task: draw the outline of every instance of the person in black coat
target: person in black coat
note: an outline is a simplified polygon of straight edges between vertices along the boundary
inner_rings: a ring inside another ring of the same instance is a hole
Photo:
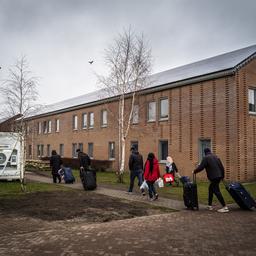
[[[62,168],[62,160],[60,156],[60,155],[57,154],[56,150],[52,150],[52,154],[50,158],[50,164],[52,171],[53,182],[56,183],[58,178],[59,184],[61,181],[61,177],[58,171]]]
[[[130,193],[133,191],[134,181],[136,177],[138,178],[138,182],[139,188],[142,184],[143,180],[143,158],[141,154],[134,148],[136,147],[131,147],[131,154],[129,160],[130,179],[130,184],[129,188],[128,193]],[[145,194],[145,193],[143,189],[141,191],[144,196]]]
[[[91,164],[91,160],[89,156],[85,153],[83,152],[79,149],[77,149],[76,152],[78,153],[78,157],[80,166],[80,173],[84,170],[88,170],[88,169]]]
[[[224,179],[224,169],[223,165],[221,161],[217,156],[213,154],[209,148],[205,148],[204,151],[205,155],[202,160],[202,161],[198,167],[192,172],[196,174],[204,169],[205,169],[207,174],[207,177],[210,182],[209,188],[208,203],[208,208],[209,210],[213,210],[212,203],[213,198],[213,194],[215,194],[222,206],[223,207],[217,211],[220,212],[228,212],[229,210],[225,203],[224,199],[221,193],[219,186],[220,181]]]

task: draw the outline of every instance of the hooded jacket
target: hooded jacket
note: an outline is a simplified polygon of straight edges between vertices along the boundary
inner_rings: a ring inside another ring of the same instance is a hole
[[[153,169],[151,173],[150,168],[150,163],[148,159],[145,164],[144,174],[144,178],[146,181],[155,182],[160,176],[160,171],[158,161],[155,157],[153,160]]]
[[[194,170],[194,173],[197,173],[203,170],[204,169],[206,169],[207,176],[210,181],[219,178],[223,179],[224,177],[224,168],[222,163],[220,159],[215,155],[211,153],[208,153],[203,159],[199,166]]]
[[[140,155],[138,151],[133,151],[131,155],[130,154],[129,163],[129,169],[130,171],[134,171],[143,170],[143,158],[141,154]]]

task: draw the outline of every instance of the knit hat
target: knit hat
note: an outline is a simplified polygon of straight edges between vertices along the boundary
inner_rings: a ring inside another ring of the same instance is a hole
[[[212,151],[208,148],[205,148],[204,151],[205,155],[212,153],[210,152]]]

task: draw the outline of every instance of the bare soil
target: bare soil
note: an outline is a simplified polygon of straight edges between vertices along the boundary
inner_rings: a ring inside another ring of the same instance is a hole
[[[14,199],[4,198],[0,199],[0,216],[3,215],[15,218],[26,217],[50,221],[63,221],[67,220],[78,221],[83,221],[83,223],[93,223],[108,222],[108,221],[125,219],[142,216],[145,216],[169,212],[172,210],[156,207],[146,204],[118,199],[102,195],[97,194],[93,192],[80,191],[76,190],[72,190],[70,191],[64,191],[44,192],[30,193]]]

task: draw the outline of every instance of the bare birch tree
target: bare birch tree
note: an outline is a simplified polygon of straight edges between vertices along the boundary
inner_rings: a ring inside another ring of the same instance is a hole
[[[134,104],[139,91],[145,87],[148,81],[147,79],[151,70],[151,51],[148,47],[143,36],[144,35],[138,36],[129,29],[124,31],[123,34],[119,34],[112,44],[105,51],[105,63],[109,69],[108,76],[98,76],[99,82],[106,95],[110,97],[116,96],[118,99],[119,113],[116,119],[118,125],[119,139],[119,168],[118,172],[119,176],[119,181],[123,182],[123,174],[125,166],[125,155],[126,139],[129,132],[134,109]]]
[[[21,116],[15,124],[14,130],[19,133],[19,138],[21,147],[20,156],[20,170],[21,168],[20,177],[21,187],[24,192],[26,190],[25,175],[26,148],[26,144],[25,142],[27,130],[25,118],[37,108],[35,102],[38,96],[37,87],[37,83],[38,79],[32,76],[29,67],[26,57],[22,56],[21,58],[17,60],[15,65],[9,69],[9,78],[5,80],[2,84],[0,88],[1,94],[4,100],[4,113],[7,118],[20,114]]]

